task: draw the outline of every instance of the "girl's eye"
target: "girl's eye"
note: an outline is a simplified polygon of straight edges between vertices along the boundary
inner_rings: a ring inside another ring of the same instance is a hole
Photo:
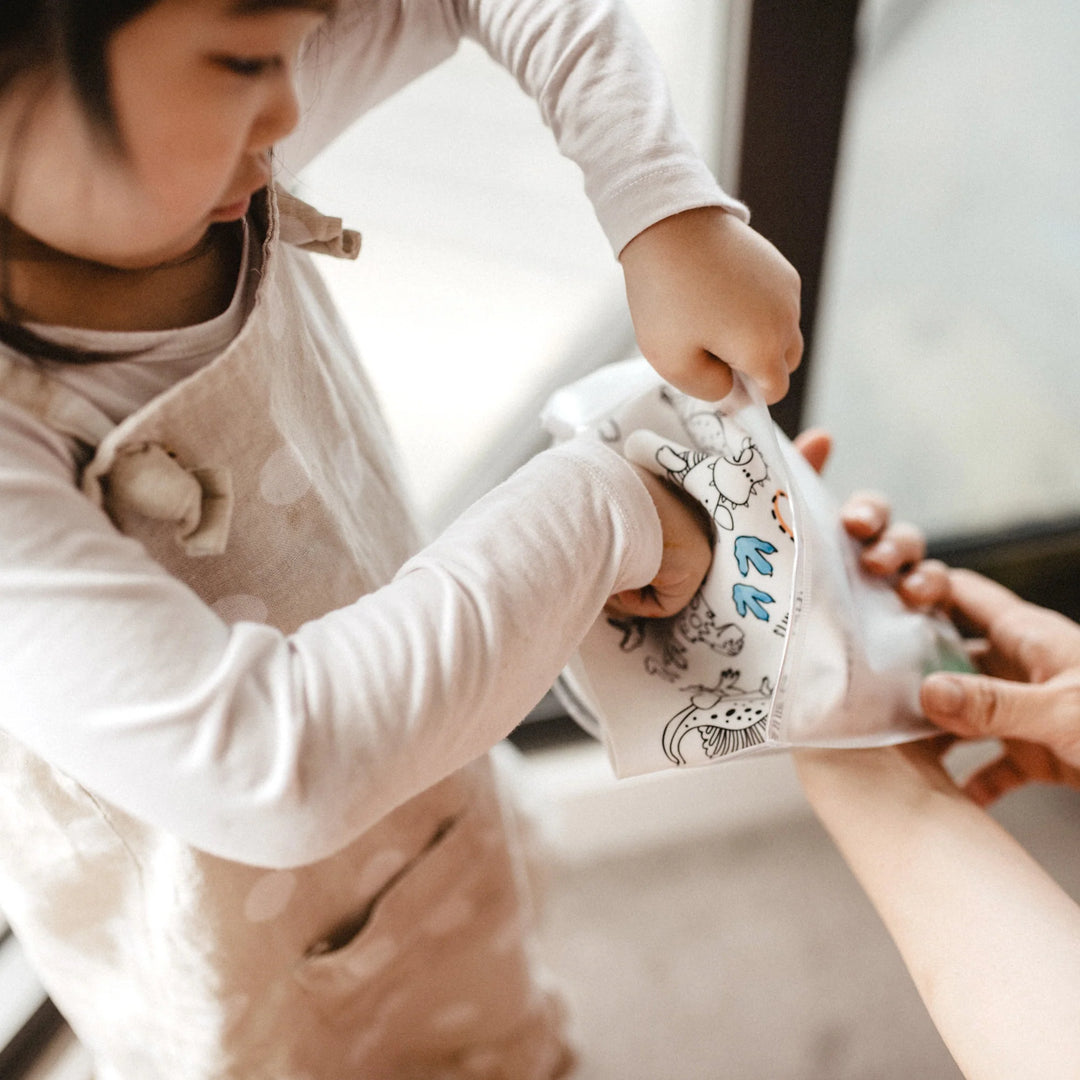
[[[234,55],[220,55],[213,57],[214,62],[226,70],[236,75],[247,78],[255,78],[269,73],[278,69],[282,62],[278,57],[250,57]]]

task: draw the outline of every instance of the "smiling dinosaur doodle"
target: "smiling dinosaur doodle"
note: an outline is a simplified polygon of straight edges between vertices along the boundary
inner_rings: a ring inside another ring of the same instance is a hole
[[[664,470],[671,481],[684,489],[701,503],[719,528],[731,531],[734,527],[733,510],[747,505],[756,491],[768,479],[768,466],[748,436],[736,452],[727,451],[719,455],[697,450],[690,450],[663,443],[655,449],[655,460]]]

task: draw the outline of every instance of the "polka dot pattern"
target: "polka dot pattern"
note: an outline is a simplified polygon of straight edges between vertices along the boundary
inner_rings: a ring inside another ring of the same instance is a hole
[[[265,923],[277,918],[285,912],[295,892],[297,885],[296,874],[290,871],[274,871],[260,877],[247,895],[244,906],[244,916],[251,923]]]
[[[388,935],[364,943],[347,961],[347,968],[352,977],[358,981],[364,981],[377,975],[393,961],[399,951],[396,944]]]
[[[408,863],[409,859],[405,852],[395,848],[387,848],[378,852],[367,861],[357,880],[357,893],[366,897],[377,892]]]
[[[273,452],[262,467],[259,477],[259,490],[262,497],[269,504],[280,507],[290,505],[300,500],[311,487],[311,478],[288,446],[284,446]]]
[[[386,1036],[386,1027],[380,1024],[359,1033],[354,1038],[348,1054],[348,1060],[353,1067],[363,1066],[367,1057],[378,1050]]]
[[[482,1011],[476,1003],[465,1001],[461,1001],[450,1005],[432,1014],[430,1021],[431,1028],[437,1032],[448,1033],[461,1030],[478,1021],[482,1015]]]
[[[475,903],[466,895],[454,895],[434,907],[421,921],[421,927],[427,933],[433,936],[445,936],[464,928],[473,918],[476,913]]]

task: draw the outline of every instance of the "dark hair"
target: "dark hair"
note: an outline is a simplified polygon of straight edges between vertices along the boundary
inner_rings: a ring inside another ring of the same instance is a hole
[[[109,40],[120,27],[153,5],[158,0],[3,0],[6,8],[0,28],[0,96],[20,77],[37,71],[61,73],[69,79],[90,120],[98,127],[106,140],[119,150],[118,136],[111,100],[106,54]],[[6,253],[11,243],[12,223],[0,214],[0,341],[35,360],[90,364],[107,358],[84,350],[62,347],[39,336],[23,325],[10,299]],[[3,178],[2,195],[5,203],[10,197],[14,175]]]
[[[107,43],[120,27],[152,6],[158,0],[4,0],[6,9],[0,42],[0,94],[16,76],[35,68],[53,67],[68,76],[89,117],[109,133],[115,132],[106,59]]]
[[[155,5],[159,0],[0,0],[0,97],[18,77],[38,71],[67,76],[89,119],[118,153],[122,152],[110,90],[107,51],[112,36],[124,25]],[[35,359],[85,363],[114,358],[59,347],[26,329],[18,320],[8,293],[5,251],[9,244],[11,223],[0,213],[0,341]],[[336,0],[233,0],[233,10],[241,14],[292,8],[310,9],[331,14],[336,8]],[[0,195],[5,203],[10,195],[8,177],[0,178]]]
[[[101,125],[103,132],[116,135],[106,59],[109,40],[122,26],[153,6],[159,0],[2,0],[4,10],[0,27],[0,95],[14,77],[33,68],[54,65],[68,76],[89,117]],[[337,6],[336,0],[234,0],[232,8],[238,15],[293,8],[306,9],[332,14]]]

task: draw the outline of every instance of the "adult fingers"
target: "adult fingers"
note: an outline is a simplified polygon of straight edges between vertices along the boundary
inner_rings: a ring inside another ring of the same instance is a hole
[[[1029,740],[1056,748],[1075,747],[1080,741],[1080,681],[1068,684],[1033,684],[1012,682],[983,675],[939,674],[930,675],[922,684],[920,695],[921,706],[927,718],[945,730],[967,737],[1016,738]]]
[[[950,574],[950,597],[955,621],[964,629],[974,629],[986,637],[1007,662],[1019,668],[1033,681],[1044,681],[1066,668],[1080,663],[1080,627],[1063,615],[1024,601],[1003,586],[971,571],[955,570]]]
[[[1015,761],[1008,755],[1003,755],[977,771],[962,784],[963,792],[979,806],[988,806],[1009,792],[1035,779],[1022,772]]]
[[[828,432],[822,429],[809,429],[796,436],[793,443],[796,448],[816,472],[822,472],[832,449],[832,437]]]
[[[880,576],[893,574],[922,561],[926,552],[926,543],[922,532],[915,527],[906,523],[898,523],[889,526],[861,552],[861,562],[872,572]]]
[[[897,590],[907,605],[918,608],[927,608],[939,606],[946,601],[949,595],[949,572],[945,564],[935,560],[924,560],[916,565],[911,572],[901,577],[897,585]]]
[[[888,499],[883,495],[874,491],[859,491],[852,494],[845,502],[840,511],[841,520],[847,532],[856,539],[864,542],[869,541],[879,536],[889,524],[891,509]]]
[[[1002,755],[975,772],[964,785],[965,792],[980,805],[987,805],[1012,790],[1028,782],[1067,785],[1080,788],[1080,769],[1069,765],[1050,749],[1037,743],[1023,740],[1004,740]]]

